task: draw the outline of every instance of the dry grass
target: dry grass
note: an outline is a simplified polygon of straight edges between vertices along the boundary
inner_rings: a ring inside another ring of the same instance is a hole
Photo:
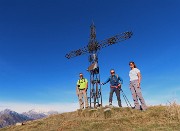
[[[180,131],[180,106],[174,103],[173,103],[168,106],[157,106],[151,107],[146,111],[141,112],[143,111],[134,110],[127,108],[114,108],[110,110],[104,111],[104,108],[99,109],[95,110],[79,110],[75,112],[59,114],[60,115],[55,115],[48,118],[35,121],[29,122],[22,126],[12,126],[1,129],[0,130],[1,131]]]

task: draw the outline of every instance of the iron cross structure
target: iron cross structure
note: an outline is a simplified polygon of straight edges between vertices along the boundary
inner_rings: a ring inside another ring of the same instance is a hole
[[[87,70],[89,71],[90,75],[90,94],[88,98],[89,100],[90,108],[94,107],[94,108],[102,106],[102,97],[100,79],[100,72],[98,62],[98,53],[101,49],[106,47],[131,38],[131,36],[134,34],[130,31],[124,32],[120,34],[115,35],[107,39],[101,41],[97,41],[96,38],[96,28],[94,24],[93,22],[90,27],[90,37],[88,45],[84,47],[74,51],[72,51],[64,56],[69,59],[71,58],[85,54],[89,53],[89,59],[90,65]]]

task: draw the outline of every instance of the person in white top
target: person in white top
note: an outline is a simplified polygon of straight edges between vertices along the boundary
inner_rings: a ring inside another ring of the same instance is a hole
[[[141,110],[146,110],[147,108],[146,103],[145,105],[145,101],[142,95],[140,86],[141,80],[141,74],[139,69],[138,69],[133,61],[129,62],[129,65],[131,69],[129,73],[130,81],[130,88],[134,102],[135,107],[133,108]],[[141,107],[138,101],[138,98],[141,103]]]

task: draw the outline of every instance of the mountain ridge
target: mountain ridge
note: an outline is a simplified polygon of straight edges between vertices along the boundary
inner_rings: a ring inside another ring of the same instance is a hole
[[[17,123],[23,123],[29,121],[40,119],[47,117],[50,115],[54,114],[58,114],[58,112],[56,111],[40,112],[36,111],[38,110],[33,109],[27,112],[22,113],[18,113],[12,110],[8,109],[3,109],[5,110],[0,111],[0,128],[7,127],[5,126],[13,125]]]

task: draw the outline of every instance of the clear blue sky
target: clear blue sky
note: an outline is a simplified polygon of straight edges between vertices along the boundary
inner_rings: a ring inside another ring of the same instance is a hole
[[[96,26],[97,36],[97,40],[102,40],[116,34],[126,31],[133,31],[134,35],[131,39],[106,48],[102,50],[99,55],[99,59],[101,75],[101,80],[105,81],[109,75],[109,69],[114,68],[117,74],[121,76],[124,80],[123,90],[132,102],[132,99],[128,85],[129,81],[128,75],[129,71],[128,61],[134,60],[142,74],[142,88],[143,94],[148,105],[159,104],[165,104],[169,101],[180,101],[180,61],[180,56],[179,52],[180,46],[180,0],[151,0],[147,1],[141,0],[137,1],[131,0],[30,0],[26,1],[22,0],[1,0],[0,3],[0,89],[0,103],[21,103],[42,104],[46,105],[54,103],[61,104],[69,104],[78,102],[75,93],[75,87],[79,72],[83,72],[88,79],[89,75],[86,69],[89,65],[87,58],[88,54],[68,60],[63,56],[70,51],[78,49],[88,44],[90,28],[89,27],[93,19]],[[109,84],[103,87],[103,98],[105,103],[108,103],[109,89]],[[116,99],[114,94],[114,103],[116,103]]]

